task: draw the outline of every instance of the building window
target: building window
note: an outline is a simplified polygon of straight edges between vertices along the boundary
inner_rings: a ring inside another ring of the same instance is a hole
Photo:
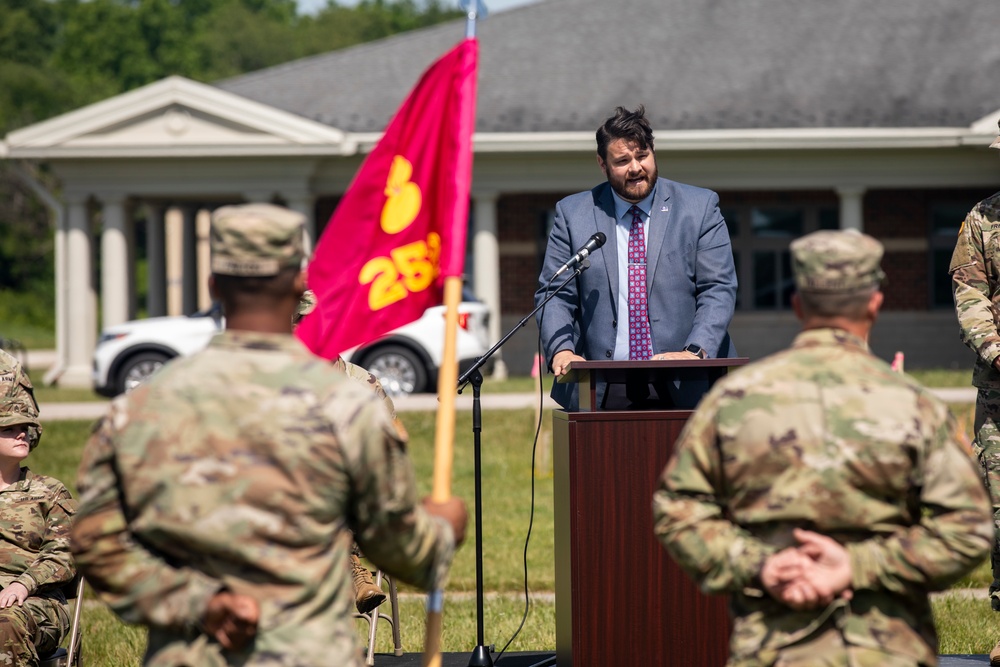
[[[784,202],[773,205],[759,203],[725,207],[721,209],[730,233],[739,285],[736,310],[790,310],[794,284],[791,268],[789,245],[794,239],[817,230],[839,228],[839,213],[836,206],[809,203],[801,204]]]
[[[932,307],[939,308],[952,308],[954,304],[950,278],[948,271],[959,230],[970,208],[968,202],[936,202],[930,204],[930,269],[931,273],[929,283],[931,292],[930,296]]]

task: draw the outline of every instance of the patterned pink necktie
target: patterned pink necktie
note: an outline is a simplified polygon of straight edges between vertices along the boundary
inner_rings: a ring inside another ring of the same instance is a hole
[[[630,209],[632,216],[628,246],[629,315],[630,359],[637,360],[648,360],[652,355],[652,349],[647,306],[646,275],[646,252],[641,209],[634,205]]]

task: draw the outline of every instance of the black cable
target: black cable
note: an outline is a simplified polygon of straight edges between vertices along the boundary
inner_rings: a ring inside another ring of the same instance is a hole
[[[526,622],[530,607],[530,602],[528,582],[528,549],[532,532],[535,509],[535,474],[534,467],[536,452],[543,420],[544,404],[544,384],[542,380],[544,359],[542,348],[542,340],[540,326],[538,327],[537,350],[539,362],[538,372],[539,376],[538,391],[538,418],[533,443],[530,463],[531,477],[531,499],[528,530],[526,536],[523,554],[524,590],[524,610],[520,624],[511,637],[499,652],[495,662],[499,663],[504,653],[520,633]],[[539,315],[539,321],[544,317],[544,306]],[[547,286],[551,286],[552,278]]]

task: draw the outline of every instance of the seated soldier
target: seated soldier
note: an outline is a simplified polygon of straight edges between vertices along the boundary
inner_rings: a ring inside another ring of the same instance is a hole
[[[33,403],[19,397],[0,400],[0,587],[0,665],[27,666],[39,665],[39,657],[49,655],[60,645],[70,626],[68,607],[63,587],[74,579],[76,571],[69,544],[69,534],[72,517],[76,510],[76,502],[63,484],[54,478],[35,474],[20,464],[38,442],[29,435],[41,431]]]
[[[370,570],[361,563],[360,558],[363,555],[355,542],[351,552],[352,579],[355,595],[355,606],[359,613],[368,613],[383,603],[387,597],[382,588],[375,584]],[[405,433],[396,413],[393,402],[387,395],[376,377],[363,368],[345,361],[342,357],[338,356],[333,365],[353,379],[365,384],[381,398],[386,405],[394,421],[396,428]],[[316,300],[314,292],[306,290],[300,301],[298,309],[292,323],[297,325],[301,319],[315,308]]]

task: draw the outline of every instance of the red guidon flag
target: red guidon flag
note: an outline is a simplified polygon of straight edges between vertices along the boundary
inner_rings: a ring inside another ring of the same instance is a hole
[[[308,283],[316,298],[316,308],[299,323],[295,333],[314,354],[332,359],[345,350],[367,342],[422,316],[427,307],[441,303],[443,278],[462,275],[472,170],[472,135],[474,130],[478,44],[475,38],[467,38],[428,69],[394,116],[378,144],[365,160],[321,235],[308,269]]]

